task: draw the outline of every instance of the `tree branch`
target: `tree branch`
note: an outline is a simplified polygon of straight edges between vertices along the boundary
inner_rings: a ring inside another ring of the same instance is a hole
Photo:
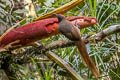
[[[118,25],[112,25],[100,32],[96,34],[91,36],[88,40],[89,41],[95,39],[95,41],[100,41],[106,37],[110,35],[115,33],[120,32],[120,24],[116,24]]]

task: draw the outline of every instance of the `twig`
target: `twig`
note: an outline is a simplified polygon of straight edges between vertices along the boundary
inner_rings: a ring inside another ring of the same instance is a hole
[[[118,25],[112,25],[100,32],[96,34],[91,36],[88,40],[89,41],[95,39],[95,41],[100,41],[105,38],[105,37],[115,33],[120,32],[120,24],[116,24]]]

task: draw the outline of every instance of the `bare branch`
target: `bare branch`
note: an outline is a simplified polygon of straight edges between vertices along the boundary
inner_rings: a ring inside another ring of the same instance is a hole
[[[85,40],[87,41],[91,41],[95,40],[96,41],[100,41],[106,37],[110,35],[115,33],[120,32],[120,24],[116,24],[118,25],[112,25],[100,32],[94,35],[93,35],[87,39]]]

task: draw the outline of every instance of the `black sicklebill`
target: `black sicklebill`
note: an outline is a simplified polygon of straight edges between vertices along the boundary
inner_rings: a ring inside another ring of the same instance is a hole
[[[80,34],[80,32],[78,28],[72,25],[72,23],[71,23],[67,20],[66,19],[66,18],[55,13],[51,13],[51,14],[56,16],[58,19],[58,24],[59,22],[58,27],[59,31],[70,40],[75,41],[76,46],[77,46],[80,53],[83,61],[85,64],[86,65],[87,65],[90,70],[91,68],[91,70],[96,78],[97,77],[99,76],[99,73],[96,67],[95,66],[94,62],[92,60],[89,56],[87,52],[87,50],[85,44],[82,40]]]

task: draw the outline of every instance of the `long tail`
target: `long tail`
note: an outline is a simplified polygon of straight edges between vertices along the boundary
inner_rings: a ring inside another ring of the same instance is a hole
[[[79,41],[78,42],[77,40],[76,45],[79,51],[83,61],[88,67],[92,72],[95,77],[97,78],[99,75],[99,73],[94,63],[88,54],[87,51],[85,44],[82,40]]]

